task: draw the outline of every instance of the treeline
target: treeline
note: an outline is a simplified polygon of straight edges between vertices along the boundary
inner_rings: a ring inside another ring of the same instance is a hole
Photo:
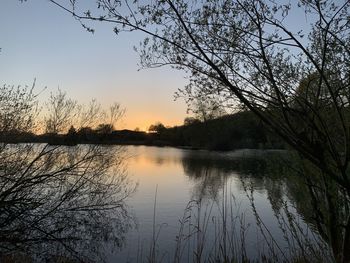
[[[249,111],[234,114],[221,117],[203,122],[195,119],[188,118],[183,126],[166,127],[160,123],[151,125],[149,132],[125,130],[113,130],[113,127],[107,124],[101,125],[94,129],[87,127],[76,129],[72,126],[66,134],[48,133],[38,135],[31,133],[20,133],[12,132],[5,134],[1,134],[1,141],[14,143],[19,142],[27,142],[48,143],[54,145],[101,144],[122,144],[145,145],[166,146],[187,147],[197,149],[222,150],[229,150],[245,148],[284,148],[283,142],[273,134]]]
[[[193,119],[182,126],[178,126],[169,128],[165,128],[156,133],[160,141],[169,142],[176,146],[188,146],[192,148],[197,148],[213,150],[230,150],[246,148],[284,148],[284,143],[267,129],[260,120],[258,120],[252,112],[246,111],[230,115],[226,115],[221,117],[203,122]]]

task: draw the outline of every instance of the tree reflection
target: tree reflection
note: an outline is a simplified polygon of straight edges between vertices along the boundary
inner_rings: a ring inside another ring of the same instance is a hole
[[[190,152],[184,152],[182,160],[183,169],[185,173],[190,179],[194,181],[195,185],[193,189],[193,197],[196,201],[205,198],[217,200],[219,194],[229,178],[233,176],[238,177],[250,177],[255,183],[255,189],[261,189],[266,171],[266,164],[262,159],[257,156],[245,157],[233,157],[235,158],[221,156],[215,157],[207,155],[197,155]]]
[[[134,191],[134,187],[128,180],[123,164],[123,150],[119,147],[104,147],[97,145],[82,145],[73,147],[51,146],[44,144],[14,144],[0,143],[0,261],[21,262],[46,262],[95,261],[100,262],[103,257],[103,246],[118,247],[122,246],[125,234],[133,222],[129,215],[124,201]],[[41,127],[39,102],[34,92],[35,82],[32,87],[17,87],[4,85],[0,90],[0,142],[7,142],[21,134],[34,134]],[[59,90],[57,94],[52,94],[47,109],[42,110],[49,115],[43,122],[54,128],[53,132],[59,132],[70,126],[73,121],[82,125],[98,123],[103,115],[99,107],[93,100],[88,107],[80,106]],[[112,123],[119,118],[123,112],[116,103],[110,110],[109,116]]]
[[[339,262],[346,262],[350,255],[349,247],[350,245],[350,238],[348,234],[350,227],[350,201],[346,191],[334,182],[324,175],[322,171],[309,162],[303,160],[293,153],[283,156],[271,156],[263,160],[266,164],[266,170],[264,184],[266,190],[271,204],[274,211],[277,216],[283,213],[290,214],[291,207],[296,209],[297,213],[306,221],[311,228],[319,234],[323,241],[327,243],[332,254],[334,261]],[[288,208],[286,205],[287,201],[290,202]]]
[[[349,201],[346,194],[330,181],[325,179],[320,171],[308,163],[303,163],[296,156],[284,153],[268,154],[262,156],[254,156],[238,158],[227,158],[195,157],[190,154],[185,154],[182,160],[185,173],[194,181],[193,198],[197,200],[210,199],[216,202],[225,194],[228,179],[233,177],[239,179],[241,190],[245,192],[251,202],[253,212],[256,216],[257,224],[267,236],[270,230],[265,228],[255,203],[255,192],[260,191],[266,194],[277,221],[287,243],[298,248],[298,252],[302,257],[329,260],[331,252],[333,260],[338,261],[348,253],[349,237],[345,235],[345,228],[349,227]],[[273,243],[273,237],[269,240],[264,241]],[[313,236],[312,232],[316,232],[319,236]],[[304,225],[303,221],[307,223],[307,229]]]
[[[113,247],[121,247],[126,233],[131,226],[133,220],[129,215],[124,201],[135,189],[127,178],[123,164],[123,156],[122,149],[118,147],[104,147],[91,145],[72,147],[55,147],[44,145],[20,144],[18,145],[2,145],[0,151],[0,252],[3,258],[20,257],[17,255],[36,261],[58,261],[63,258],[87,261],[100,261],[103,257],[103,246],[111,243]]]
[[[333,253],[335,261],[340,262],[349,262],[345,259],[350,258],[350,253],[349,249],[350,243],[350,238],[348,233],[350,229],[350,201],[345,189],[340,188],[336,183],[328,179],[319,169],[307,162],[302,162],[299,166],[298,175],[293,177],[293,181],[288,186],[288,192],[293,198],[298,212],[304,215],[306,221],[313,225],[321,236],[329,245]]]

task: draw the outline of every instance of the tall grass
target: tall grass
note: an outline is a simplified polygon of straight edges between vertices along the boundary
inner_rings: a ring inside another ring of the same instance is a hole
[[[204,200],[191,200],[185,208],[182,216],[179,220],[178,232],[174,239],[173,256],[164,257],[171,252],[159,250],[159,235],[164,225],[157,225],[156,216],[157,188],[154,202],[152,239],[150,243],[149,255],[145,257],[139,256],[137,262],[172,262],[176,263],[189,262],[197,263],[202,262],[223,262],[238,263],[261,262],[311,263],[334,262],[328,246],[295,212],[289,201],[284,201],[280,210],[274,212],[275,221],[278,228],[278,233],[272,233],[257,209],[253,187],[244,184],[244,189],[251,208],[243,210],[242,204],[238,202],[226,183],[223,186],[220,201]],[[140,250],[138,255],[145,255]]]

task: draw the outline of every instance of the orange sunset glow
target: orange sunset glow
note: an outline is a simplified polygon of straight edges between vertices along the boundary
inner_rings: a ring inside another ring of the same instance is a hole
[[[350,263],[350,0],[0,0],[0,263],[141,263],[229,263]]]

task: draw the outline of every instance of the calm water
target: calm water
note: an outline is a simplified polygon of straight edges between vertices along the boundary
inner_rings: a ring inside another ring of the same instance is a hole
[[[0,261],[13,257],[19,262],[76,262],[220,262],[226,257],[241,262],[247,259],[256,260],[265,256],[273,262],[282,262],[300,255],[312,258],[321,256],[328,251],[313,230],[310,211],[310,199],[307,194],[308,190],[300,177],[295,174],[298,164],[286,151],[241,150],[232,152],[220,152],[198,151],[165,147],[80,145],[73,147],[59,147],[43,145],[20,144],[8,146],[0,151],[0,157],[4,158],[0,183],[2,187],[1,196],[5,201],[0,209]]]
[[[121,251],[114,251],[108,254],[107,261],[112,262],[144,262],[153,257],[162,262],[173,262],[177,244],[181,249],[181,257],[179,262],[192,262],[195,249],[198,253],[198,243],[203,244],[201,259],[205,259],[216,251],[220,239],[226,238],[227,250],[235,250],[236,256],[241,258],[243,254],[252,259],[256,258],[263,253],[271,256],[288,257],[293,256],[292,242],[296,243],[286,231],[286,206],[299,226],[300,231],[308,236],[312,235],[305,222],[302,207],[298,202],[298,187],[293,188],[293,184],[284,178],[288,170],[284,161],[284,151],[278,151],[242,150],[223,153],[218,152],[198,151],[165,147],[127,146],[127,153],[128,157],[127,164],[129,177],[138,184],[137,191],[127,201],[130,213],[135,219],[136,227],[127,233],[124,246]],[[183,236],[181,244],[177,241],[177,236]],[[273,254],[269,249],[270,245],[275,246]],[[245,247],[245,252],[241,248],[242,241]],[[184,231],[179,234],[182,224]],[[185,218],[185,223],[179,223]]]

